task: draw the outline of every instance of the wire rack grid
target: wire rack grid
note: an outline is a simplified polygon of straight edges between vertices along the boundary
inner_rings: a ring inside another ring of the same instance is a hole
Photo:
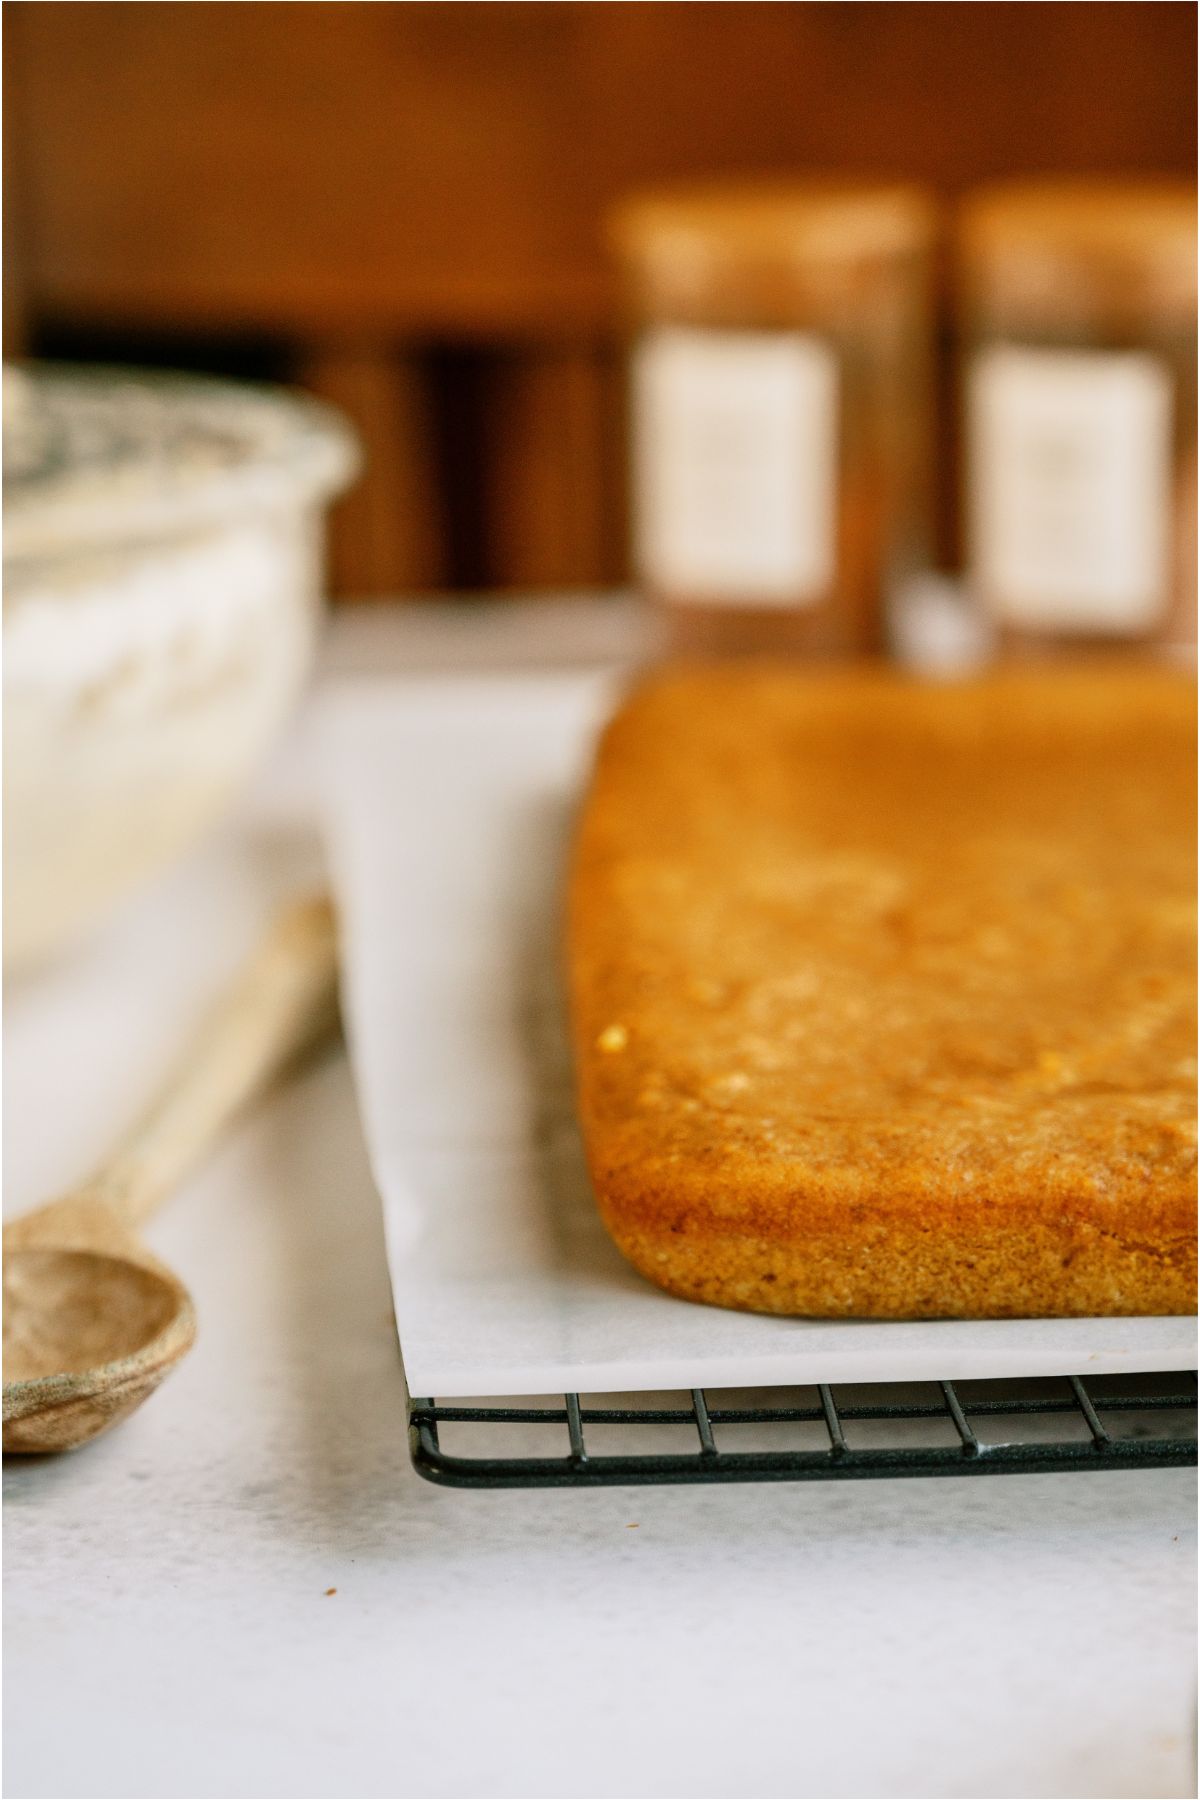
[[[1196,1379],[1193,1373],[1106,1378],[1076,1376],[1025,1382],[937,1382],[902,1388],[890,1383],[856,1387],[836,1395],[832,1385],[819,1385],[798,1404],[786,1402],[789,1389],[751,1395],[691,1390],[684,1405],[602,1404],[568,1393],[560,1405],[496,1401],[457,1403],[414,1398],[409,1401],[410,1446],[416,1470],[432,1482],[461,1487],[583,1487],[648,1484],[830,1480],[1115,1470],[1196,1464]],[[748,1427],[786,1440],[765,1448],[751,1436],[746,1448],[735,1443]],[[683,1442],[663,1450],[664,1428],[681,1428]],[[504,1427],[517,1446],[498,1454],[495,1440]],[[549,1448],[529,1455],[530,1436],[549,1437]],[[616,1449],[596,1450],[595,1438],[620,1438]],[[789,1435],[812,1437],[818,1431],[817,1444],[786,1442]]]

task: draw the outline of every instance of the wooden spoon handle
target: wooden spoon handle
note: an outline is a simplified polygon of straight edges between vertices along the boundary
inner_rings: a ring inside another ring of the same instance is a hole
[[[336,932],[331,903],[323,896],[296,904],[282,913],[230,989],[203,1024],[185,1060],[115,1154],[85,1187],[131,1225],[143,1220],[167,1196],[234,1114],[264,1089],[289,1061],[316,1042],[336,1020]]]

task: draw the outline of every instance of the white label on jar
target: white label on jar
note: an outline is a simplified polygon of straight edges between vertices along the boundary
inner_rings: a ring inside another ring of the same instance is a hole
[[[999,619],[1016,625],[1071,632],[1138,632],[1155,626],[1167,605],[1170,523],[1171,389],[1168,371],[1153,355],[1141,352],[1083,352],[994,347],[976,357],[969,383],[970,528],[973,577]]]
[[[801,333],[712,330],[666,327],[647,333],[634,354],[633,377],[634,535],[639,574],[649,586],[669,596],[716,605],[802,606],[819,600],[833,583],[836,555],[837,362],[824,341]]]

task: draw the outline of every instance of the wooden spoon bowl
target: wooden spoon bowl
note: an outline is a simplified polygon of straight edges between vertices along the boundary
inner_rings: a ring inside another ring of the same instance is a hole
[[[189,1348],[197,1334],[193,1303],[181,1282],[149,1253],[110,1211],[97,1202],[83,1218],[83,1204],[61,1203],[56,1216],[48,1209],[36,1218],[44,1230],[21,1243],[23,1220],[5,1231],[3,1267],[4,1451],[43,1454],[87,1441],[141,1403]],[[57,1223],[68,1240],[61,1245],[51,1241],[50,1228]],[[71,1248],[89,1236],[96,1247]]]
[[[187,1065],[106,1170],[80,1190],[7,1225],[3,1234],[3,1448],[6,1453],[42,1453],[75,1447],[96,1436],[140,1405],[189,1349],[196,1335],[195,1309],[184,1285],[143,1244],[132,1226],[150,1212],[233,1112],[330,1026],[335,1016],[335,936],[328,902],[309,902],[286,915],[206,1027]]]

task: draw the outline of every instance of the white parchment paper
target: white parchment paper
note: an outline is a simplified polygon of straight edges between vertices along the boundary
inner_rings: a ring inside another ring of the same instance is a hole
[[[609,1241],[594,1208],[574,1120],[560,981],[561,884],[568,833],[599,724],[614,701],[612,683],[595,675],[349,680],[325,693],[317,719],[331,862],[344,931],[346,1013],[365,1129],[383,1203],[394,1298],[411,1393],[441,1397],[762,1386],[830,1381],[960,1379],[1195,1367],[1195,1320],[1167,1319],[893,1323],[772,1319],[693,1305],[658,1292],[629,1267]]]

